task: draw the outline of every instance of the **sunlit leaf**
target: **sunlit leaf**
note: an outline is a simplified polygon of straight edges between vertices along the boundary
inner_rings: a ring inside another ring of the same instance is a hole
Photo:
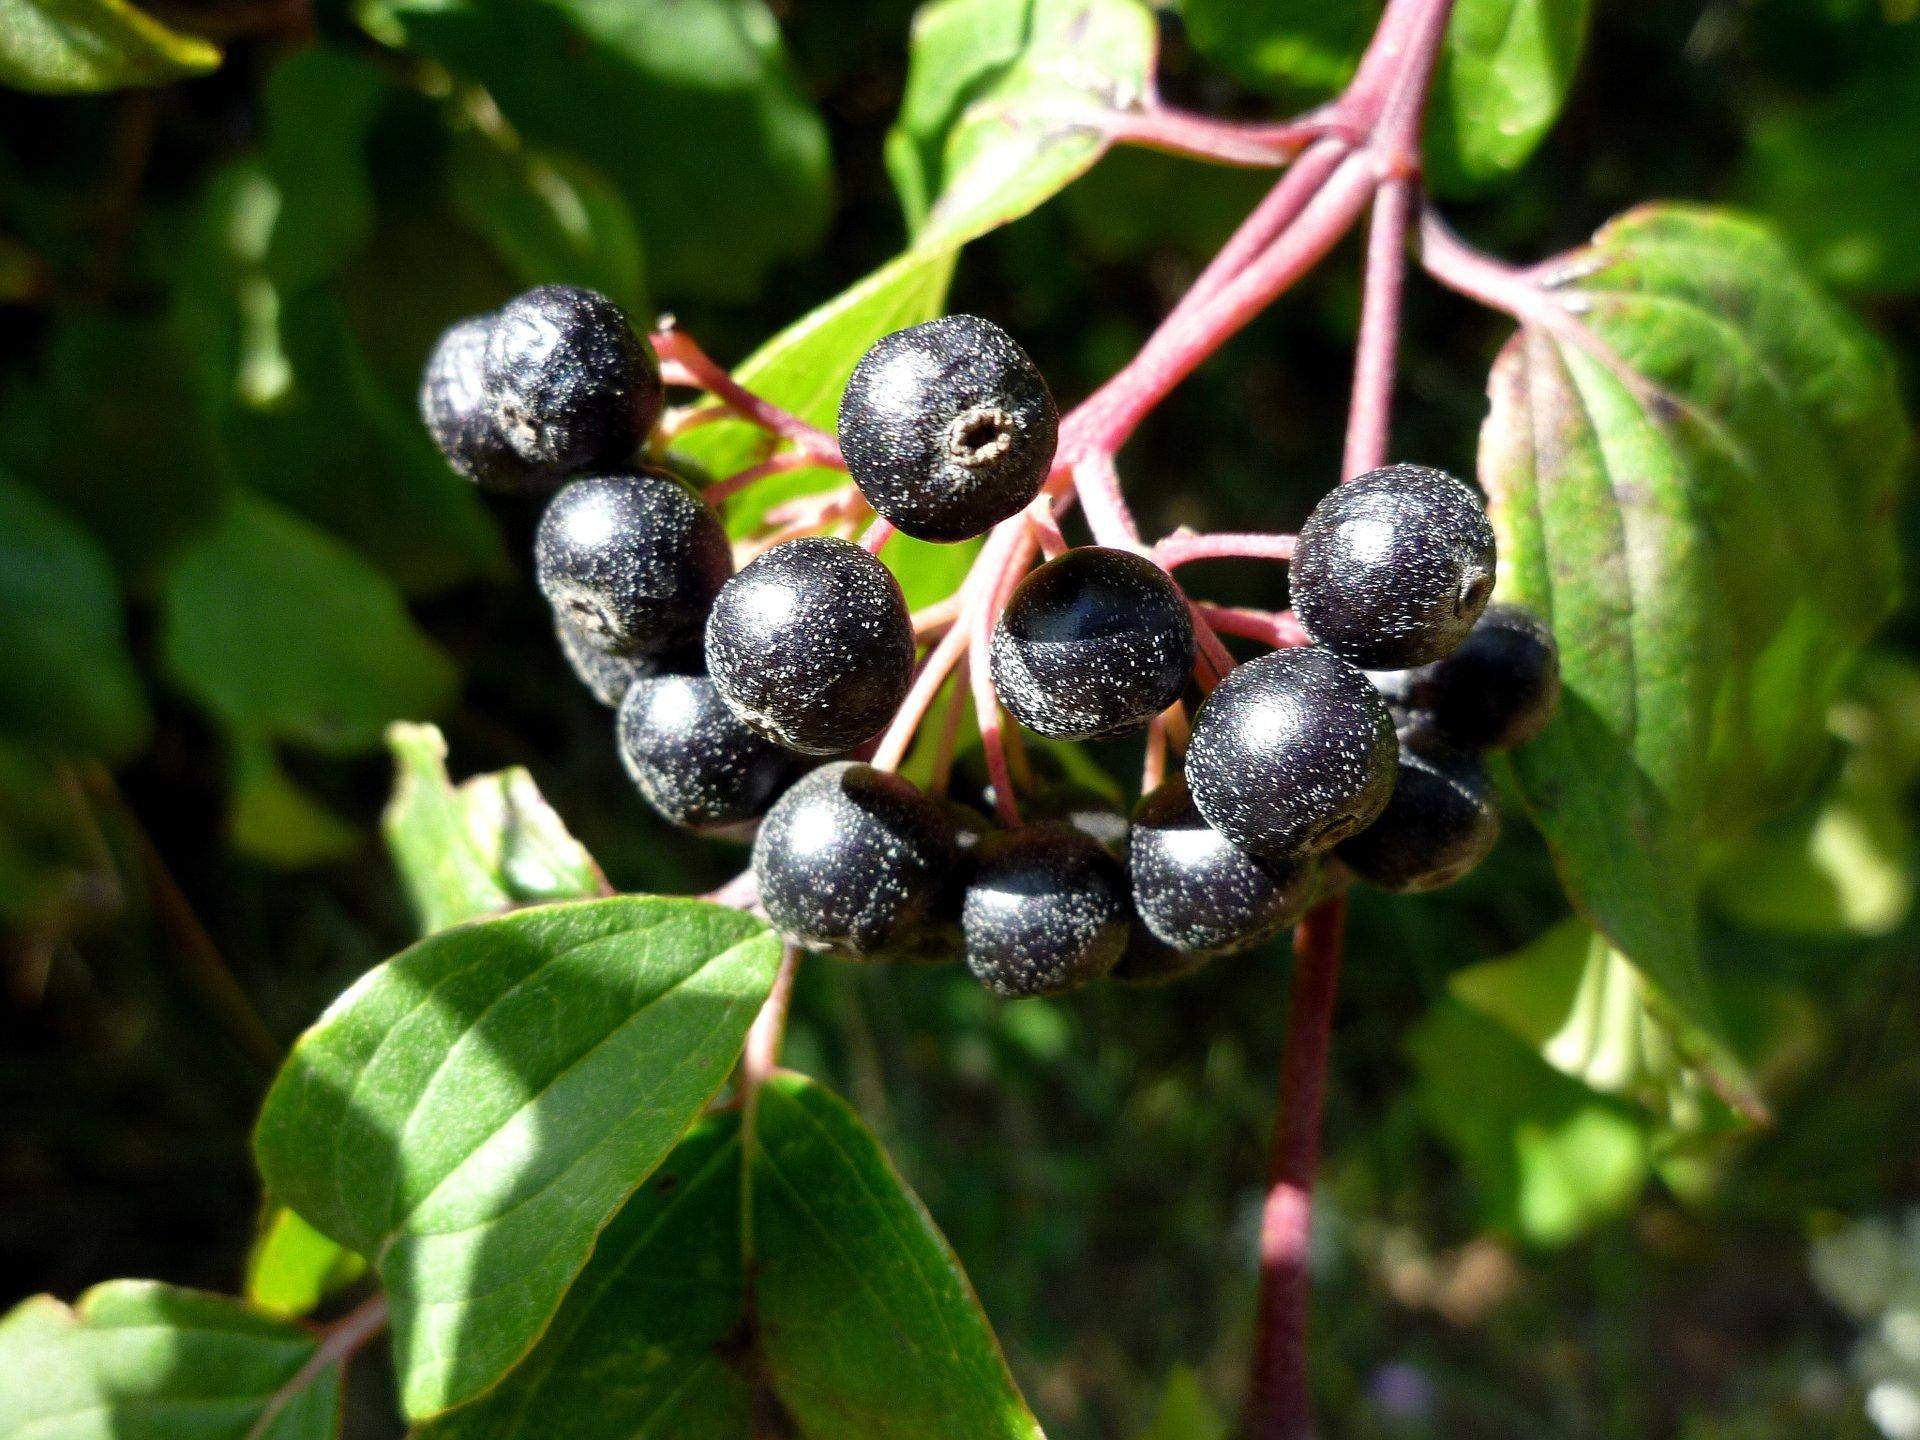
[[[154,85],[205,73],[220,64],[221,51],[207,41],[178,32],[124,0],[0,0],[0,85],[46,93],[75,93]]]

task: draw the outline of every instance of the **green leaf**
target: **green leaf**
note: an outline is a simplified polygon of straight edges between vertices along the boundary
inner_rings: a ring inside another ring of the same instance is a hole
[[[237,497],[210,535],[178,558],[163,588],[160,645],[163,662],[174,681],[238,735],[270,737],[331,754],[355,754],[376,748],[391,720],[435,712],[450,699],[455,676],[447,659],[412,622],[389,580],[336,542],[263,500]]]
[[[351,855],[362,843],[359,832],[296,784],[286,773],[271,741],[253,733],[236,733],[229,736],[233,790],[228,826],[233,845],[248,856],[287,870],[335,862]]]
[[[382,823],[385,836],[425,934],[518,905],[607,894],[607,883],[590,855],[567,831],[525,770],[518,767],[472,777],[455,788],[446,772],[446,740],[432,725],[396,724],[387,735],[396,766],[395,788]]]
[[[1554,270],[1556,289],[1602,348],[1530,327],[1514,338],[1495,367],[1479,468],[1501,544],[1501,593],[1549,618],[1562,649],[1564,696],[1556,721],[1510,761],[1523,801],[1549,841],[1569,894],[1656,991],[1687,1057],[1739,1089],[1698,964],[1695,907],[1701,845],[1740,832],[1804,794],[1827,752],[1824,714],[1859,645],[1892,606],[1896,566],[1891,514],[1908,432],[1885,357],[1857,323],[1816,290],[1769,234],[1746,220],[1698,208],[1645,208],[1615,222]]]
[[[759,1091],[751,1175],[756,1324],[766,1374],[806,1440],[988,1440],[992,1437],[1037,1437],[1042,1433],[1011,1379],[997,1342],[952,1251],[859,1118],[839,1098],[803,1077],[782,1074]]]
[[[48,94],[80,93],[159,84],[207,72],[220,64],[220,49],[203,40],[177,32],[123,0],[0,0],[0,85]]]
[[[300,1040],[267,1098],[256,1135],[256,1152],[269,1189],[324,1234],[371,1259],[390,1297],[402,1403],[409,1417],[421,1420],[482,1395],[525,1356],[546,1329],[604,1226],[673,1147],[726,1078],[773,980],[780,944],[764,925],[738,912],[694,900],[622,897],[530,909],[436,933],[360,980]]]
[[[1378,6],[1369,0],[1176,0],[1194,49],[1243,83],[1290,100],[1314,99],[1332,95],[1349,80],[1378,18]]]
[[[339,1424],[340,1370],[337,1364],[304,1374],[318,1347],[312,1332],[213,1295],[142,1281],[113,1281],[92,1288],[71,1308],[45,1295],[29,1299],[0,1319],[0,1440],[173,1440],[331,1440]]]
[[[571,283],[596,289],[632,314],[647,312],[641,239],[625,200],[606,178],[588,164],[564,154],[548,154],[470,130],[457,138],[448,175],[453,201],[469,224],[486,238],[522,284]]]
[[[361,1258],[316,1231],[289,1208],[273,1207],[248,1259],[245,1290],[247,1299],[259,1309],[280,1317],[290,1318],[310,1314],[326,1297],[362,1276],[366,1265]]]
[[[486,1397],[422,1428],[419,1440],[521,1440],[534,1430],[577,1440],[631,1440],[654,1435],[682,1440],[746,1440],[754,1433],[744,1347],[746,1310],[742,1241],[741,1142],[737,1114],[702,1120],[679,1144],[603,1232],[589,1261],[538,1347]]]
[[[776,23],[760,0],[640,0],[615,6],[586,0],[378,0],[367,6],[370,26],[483,86],[529,145],[583,159],[616,185],[641,229],[654,281],[663,295],[742,299],[756,294],[771,263],[808,252],[822,234],[829,211],[829,156],[824,125],[792,77]]]
[[[1644,1120],[1623,1102],[1602,1096],[1547,1066],[1505,1027],[1452,1001],[1443,1001],[1410,1034],[1408,1045],[1418,1076],[1415,1098],[1427,1120],[1454,1151],[1479,1195],[1487,1223],[1537,1245],[1562,1245],[1624,1209],[1637,1196],[1650,1170]]]
[[[141,746],[149,719],[139,679],[126,646],[118,587],[107,559],[89,535],[64,514],[0,474],[0,652],[8,657],[4,680],[0,682],[0,732],[15,741],[56,752],[122,758]]]
[[[1920,286],[1920,212],[1911,202],[1920,184],[1920,146],[1914,145],[1911,118],[1920,108],[1920,35],[1911,21],[1883,38],[1875,61],[1835,94],[1809,106],[1778,109],[1750,129],[1742,190],[1782,231],[1807,262],[1828,281],[1846,289],[1881,295],[1910,293]]]
[[[1088,118],[1136,106],[1150,89],[1158,44],[1152,12],[1137,0],[933,0],[916,17],[906,94],[887,148],[888,165],[914,228],[916,246],[959,245],[1029,212],[1091,168],[1108,146],[1103,131]]]
[[[1518,170],[1534,152],[1560,113],[1577,68],[1588,25],[1588,0],[1460,0],[1451,20],[1435,74],[1423,146],[1429,180],[1442,195],[1482,191]]]

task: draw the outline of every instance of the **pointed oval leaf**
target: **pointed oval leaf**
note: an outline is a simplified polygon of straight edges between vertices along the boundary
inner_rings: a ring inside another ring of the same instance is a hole
[[[337,1001],[297,1045],[265,1102],[255,1147],[268,1187],[319,1230],[371,1259],[390,1295],[403,1406],[417,1420],[475,1398],[499,1380],[539,1339],[608,1220],[681,1137],[726,1078],[772,982],[780,945],[767,927],[741,913],[696,900],[622,897],[530,909],[437,933],[366,976]]]
[[[750,1175],[756,1326],[764,1368],[806,1440],[1034,1440],[1041,1431],[1012,1380],[988,1321],[949,1246],[861,1120],[837,1096],[801,1076],[784,1075],[769,1081],[758,1094]]]
[[[1554,724],[1510,762],[1524,800],[1550,842],[1570,894],[1670,1006],[1688,1055],[1740,1091],[1697,961],[1694,906],[1702,844],[1743,830],[1803,793],[1826,753],[1824,714],[1857,649],[1894,602],[1895,551],[1891,517],[1908,432],[1886,358],[1861,327],[1818,291],[1763,228],[1720,211],[1652,206],[1616,221],[1553,271],[1550,286],[1587,333],[1524,328],[1496,363],[1479,467],[1501,543],[1501,592],[1547,615],[1563,649],[1564,700]]]
[[[160,84],[207,72],[220,64],[221,51],[206,41],[176,31],[123,0],[0,0],[0,85],[42,93],[81,93]]]
[[[0,1440],[165,1440],[190,1435],[196,1440],[332,1440],[339,1423],[340,1370],[338,1364],[306,1371],[317,1351],[317,1335],[294,1324],[269,1317],[226,1298],[150,1282],[112,1281],[92,1288],[71,1308],[45,1295],[26,1300],[0,1320]]]
[[[531,1433],[565,1436],[569,1440],[636,1440],[649,1435],[685,1440],[747,1440],[753,1431],[745,1353],[746,1297],[741,1243],[742,1177],[739,1117],[715,1116],[696,1125],[610,1223],[539,1346],[490,1394],[422,1428],[419,1440],[522,1440]]]
[[[251,1303],[276,1316],[291,1317],[309,1314],[329,1295],[358,1279],[365,1271],[364,1260],[312,1228],[298,1214],[283,1206],[272,1207],[248,1258],[245,1295]]]

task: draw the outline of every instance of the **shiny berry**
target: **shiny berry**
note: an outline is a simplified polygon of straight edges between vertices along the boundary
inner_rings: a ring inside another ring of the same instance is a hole
[[[1557,706],[1560,686],[1558,648],[1547,624],[1531,611],[1509,604],[1489,606],[1459,648],[1443,659],[1412,670],[1373,673],[1370,677],[1393,706],[1422,713],[1424,723],[1447,743],[1465,750],[1503,750],[1526,742],[1543,730]]]
[[[805,761],[749,730],[722,701],[709,678],[697,675],[663,674],[637,680],[628,689],[618,712],[617,733],[621,760],[643,798],[662,818],[694,830],[736,830],[762,815],[804,768]]]
[[[960,912],[966,964],[973,975],[995,993],[1011,998],[1060,993],[1108,974],[1127,947],[1130,928],[1125,875],[1118,861],[1095,840],[1063,825],[1040,824],[987,837],[978,848]]]
[[[427,361],[419,395],[419,410],[430,435],[456,472],[486,489],[506,493],[542,493],[551,490],[562,479],[558,473],[528,464],[512,447],[496,421],[485,392],[482,361],[494,318],[488,315],[460,320],[443,333]]]
[[[731,548],[717,515],[693,491],[665,471],[645,470],[583,478],[567,485],[550,503],[535,533],[535,566],[538,585],[559,617],[600,648],[621,655],[656,653],[688,644],[699,636],[709,608],[732,569]]]
[[[706,628],[706,666],[727,703],[751,727],[788,748],[812,755],[846,751],[874,737],[895,713],[910,683],[914,657],[912,625],[899,584],[881,562],[855,544],[833,537],[803,537],[774,546],[745,566],[719,593]]]
[[[857,364],[841,400],[838,423],[842,450],[854,480],[873,508],[904,533],[927,540],[950,542],[973,538],[1024,508],[1037,495],[1053,465],[1059,415],[1045,381],[1029,358],[1002,328],[972,315],[951,315],[890,334],[875,344]]]
[[[1089,546],[1067,552],[1030,573],[1015,587],[990,640],[990,664],[995,690],[1008,711],[1027,728],[1045,736],[1066,739],[1112,738],[1134,733],[1178,699],[1194,664],[1194,630],[1183,594],[1166,572],[1144,557],[1116,549]]]
[[[1390,801],[1369,827],[1341,843],[1334,854],[1360,879],[1380,888],[1401,893],[1434,890],[1456,882],[1476,867],[1494,847],[1501,826],[1485,769],[1471,755],[1438,753],[1414,744],[1404,744]]]
[[[958,878],[961,855],[955,826],[947,808],[900,777],[863,764],[843,761],[823,765],[796,782],[767,813],[754,843],[753,864],[763,905],[776,928],[795,943],[859,957],[873,957],[922,944],[942,923]]]
[[[1128,853],[1133,904],[1140,926],[1171,948],[1196,955],[1219,956],[1250,948],[1299,920],[1314,895],[1317,865],[1313,858],[1262,862],[1238,847],[1206,823],[1193,804],[1185,779],[1176,775],[1142,800],[1135,812]]]
[[[543,285],[520,295],[501,308],[490,327],[483,359],[483,384],[495,420],[510,446],[526,463],[557,474],[628,465],[660,415],[663,393],[660,371],[651,346],[634,331],[619,308],[603,296],[573,285]]]
[[[1360,671],[1320,646],[1280,649],[1236,667],[1205,701],[1195,718],[1185,771],[1194,802],[1208,823],[1234,843],[1264,859],[1275,861],[1326,848],[1370,824],[1391,794],[1398,745],[1386,704]]]
[[[1301,623],[1317,643],[1366,668],[1402,668],[1436,661],[1458,646],[1486,605],[1494,583],[1495,537],[1476,494],[1464,484],[1439,470],[1400,464],[1375,470],[1336,488],[1318,504],[1301,530],[1290,566],[1291,599]]]

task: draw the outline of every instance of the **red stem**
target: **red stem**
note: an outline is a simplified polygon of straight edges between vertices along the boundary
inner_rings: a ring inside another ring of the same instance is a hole
[[[1342,953],[1344,900],[1336,896],[1313,909],[1295,932],[1295,965],[1271,1155],[1269,1189],[1261,1217],[1259,1313],[1247,1428],[1248,1440],[1306,1440],[1310,1433],[1310,1399],[1307,1370],[1307,1338],[1310,1293],[1309,1252],[1312,1189],[1319,1161],[1321,1120],[1331,1032]]]
[[[833,468],[845,469],[837,438],[739,384],[726,369],[711,359],[691,337],[677,329],[662,329],[650,337],[657,354],[669,371],[669,380],[682,379],[705,390],[734,413],[773,434],[791,441],[817,464]]]
[[[1255,559],[1285,562],[1291,559],[1296,537],[1290,534],[1221,532],[1202,534],[1182,529],[1164,538],[1153,547],[1152,559],[1169,571],[1193,561],[1221,558]]]
[[[1142,111],[1116,112],[1098,119],[1099,128],[1112,141],[1225,164],[1257,168],[1284,164],[1317,139],[1344,132],[1348,127],[1338,109],[1331,107],[1279,123],[1237,122],[1196,114],[1154,102]]]
[[[1347,480],[1387,463],[1408,239],[1418,193],[1411,178],[1401,177],[1383,182],[1375,198],[1365,264],[1362,307],[1342,475]]]

